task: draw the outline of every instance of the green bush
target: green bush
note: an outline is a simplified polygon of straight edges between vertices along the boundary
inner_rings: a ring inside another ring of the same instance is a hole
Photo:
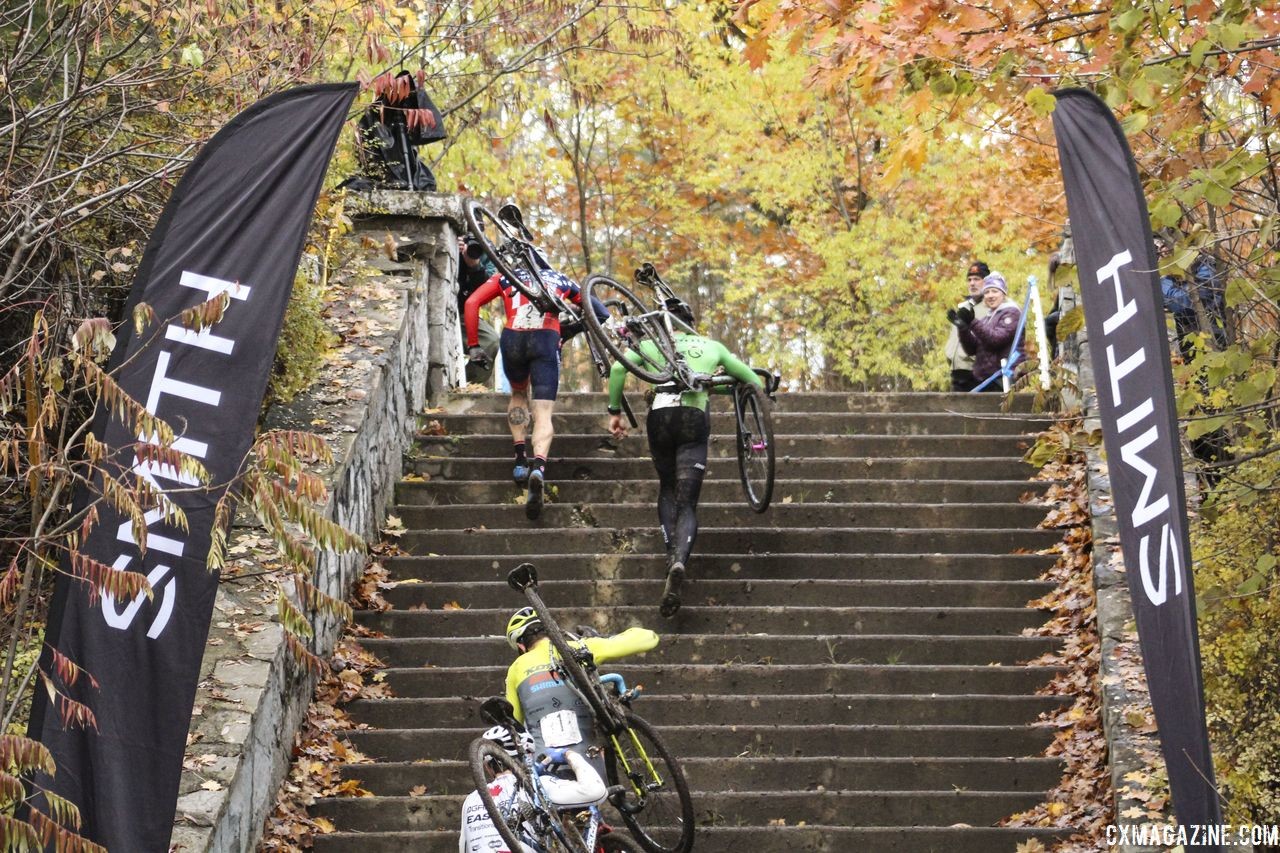
[[[333,336],[324,322],[325,294],[317,277],[305,272],[305,262],[296,275],[290,301],[288,305],[272,371],[268,384],[264,406],[277,402],[287,402],[306,389],[316,380]]]
[[[1193,532],[1200,607],[1199,619],[1208,717],[1215,749],[1219,784],[1230,801],[1228,816],[1232,823],[1280,823],[1280,642],[1280,580],[1276,570],[1280,547],[1277,520],[1280,516],[1280,493],[1271,484],[1280,482],[1280,459],[1271,456],[1243,464],[1206,502],[1200,522]],[[1263,484],[1261,489],[1237,484]]]

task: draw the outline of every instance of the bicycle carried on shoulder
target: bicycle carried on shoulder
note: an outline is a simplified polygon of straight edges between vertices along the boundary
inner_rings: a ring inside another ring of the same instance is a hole
[[[588,649],[575,643],[554,619],[539,594],[537,569],[526,562],[509,572],[508,583],[515,590],[523,593],[540,618],[557,656],[556,667],[586,702],[604,739],[606,781],[610,788],[609,800],[638,843],[649,853],[687,853],[693,845],[694,815],[690,793],[681,767],[650,724],[631,710],[631,704],[640,696],[640,687],[628,689],[621,675],[600,673]]]
[[[531,849],[540,853],[639,853],[640,849],[623,835],[606,831],[598,806],[562,809],[550,801],[538,780],[541,776],[552,772],[553,765],[538,761],[530,751],[521,750],[521,759],[514,758],[498,743],[480,736],[472,742],[469,752],[470,766],[476,788],[496,830],[512,851]],[[521,730],[509,702],[504,697],[492,697],[481,705],[480,715],[488,724],[506,727],[514,743],[522,742],[518,735]],[[502,773],[510,773],[513,789],[508,797],[499,800],[492,785]]]
[[[464,201],[464,216],[469,231],[479,242],[499,273],[541,313],[553,313],[561,318],[562,327],[584,328],[588,351],[598,376],[607,379],[611,365],[610,355],[615,351],[601,337],[604,333],[597,330],[610,327],[609,316],[623,311],[624,307],[619,301],[608,299],[591,299],[586,288],[582,289],[582,307],[561,298],[554,287],[549,285],[543,273],[549,266],[536,246],[534,235],[525,224],[519,206],[510,203],[503,205],[496,215],[474,198]],[[634,415],[625,398],[621,404],[632,426],[637,426]]]
[[[736,447],[741,482],[749,504],[754,511],[762,514],[770,505],[775,475],[775,453],[771,407],[781,376],[763,369],[752,368],[763,380],[763,389],[724,375],[705,375],[692,370],[681,356],[675,342],[676,332],[695,333],[691,327],[667,308],[680,299],[651,263],[645,263],[634,272],[636,285],[653,291],[655,304],[649,305],[631,290],[608,276],[596,275],[587,280],[586,292],[589,297],[608,297],[621,306],[610,334],[603,328],[598,333],[609,352],[631,372],[643,380],[656,384],[671,384],[688,391],[721,391],[732,394],[735,419]]]

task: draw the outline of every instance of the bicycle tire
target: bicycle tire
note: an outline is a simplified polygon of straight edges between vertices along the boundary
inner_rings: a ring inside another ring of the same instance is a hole
[[[617,362],[621,362],[626,369],[644,381],[656,384],[669,381],[674,373],[668,354],[675,346],[662,347],[660,343],[670,340],[664,324],[643,316],[652,313],[637,296],[622,284],[608,276],[596,274],[586,280],[584,305],[592,305],[596,299],[612,309],[610,315],[614,318],[613,310],[617,310],[622,317],[632,317],[625,325],[641,335],[650,338],[668,361],[663,365],[654,365],[646,358],[642,364],[635,364],[627,358],[627,353],[634,352],[644,355],[639,349],[640,341],[634,333],[624,338],[615,328],[608,327],[590,310],[584,310],[583,315],[589,330]]]
[[[511,850],[525,849],[521,845],[532,841],[550,853],[589,853],[574,826],[566,827],[559,814],[533,806],[536,800],[531,780],[524,765],[512,757],[497,743],[478,737],[471,745],[469,753],[470,766],[476,789],[496,830]],[[516,786],[511,798],[505,803],[499,804],[489,787],[495,773],[489,769],[490,760],[514,775]],[[527,837],[521,838],[522,833],[528,833]]]
[[[649,853],[687,853],[693,845],[694,815],[691,796],[681,767],[649,723],[633,713],[624,712],[624,729],[611,737],[605,751],[605,765],[609,786],[624,785],[625,794],[610,799],[636,841]],[[665,775],[660,771],[655,755],[665,769]]]
[[[749,504],[756,513],[764,513],[770,504],[775,479],[775,446],[769,402],[761,388],[751,384],[740,384],[734,391],[735,418],[737,433],[737,451],[741,481]]]
[[[521,238],[508,224],[498,219],[495,215],[476,200],[470,198],[464,205],[465,220],[470,233],[479,241],[498,272],[532,303],[541,307],[550,301],[539,276],[517,252],[507,247]],[[536,285],[530,285],[517,274],[517,266],[531,273]]]
[[[631,839],[619,832],[612,832],[602,838],[599,845],[603,853],[642,853],[643,849]]]
[[[588,676],[583,666],[573,655],[573,648],[560,626],[546,613],[545,608],[539,608],[545,630],[552,645],[560,659],[559,665],[574,686],[588,704],[596,721],[605,733],[611,733],[616,730],[620,722],[617,715],[607,704],[596,690],[597,682],[593,682]]]

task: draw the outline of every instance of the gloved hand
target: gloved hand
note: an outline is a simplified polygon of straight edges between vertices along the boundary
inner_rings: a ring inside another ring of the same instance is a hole
[[[479,345],[468,348],[468,358],[469,362],[483,368],[488,368],[490,365],[490,360],[488,354]]]
[[[971,324],[974,315],[972,308],[965,306],[957,308],[948,309],[946,317],[949,321],[958,328],[962,329],[966,328]]]

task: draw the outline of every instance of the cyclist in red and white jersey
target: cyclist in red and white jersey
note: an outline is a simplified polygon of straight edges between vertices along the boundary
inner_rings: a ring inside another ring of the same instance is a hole
[[[500,274],[495,274],[468,297],[463,310],[469,356],[473,361],[486,357],[479,347],[478,329],[480,308],[499,296],[503,299],[506,321],[500,342],[504,371],[513,391],[507,410],[515,460],[513,479],[520,485],[528,484],[526,514],[531,520],[538,517],[542,508],[546,462],[554,433],[551,419],[559,384],[561,340],[560,320],[556,313],[542,311]],[[540,271],[543,282],[563,300],[582,305],[581,289],[573,280],[550,267],[539,255],[545,269]],[[526,436],[532,417],[532,458],[527,457]],[[523,280],[531,282],[530,274],[521,269],[518,273]]]

